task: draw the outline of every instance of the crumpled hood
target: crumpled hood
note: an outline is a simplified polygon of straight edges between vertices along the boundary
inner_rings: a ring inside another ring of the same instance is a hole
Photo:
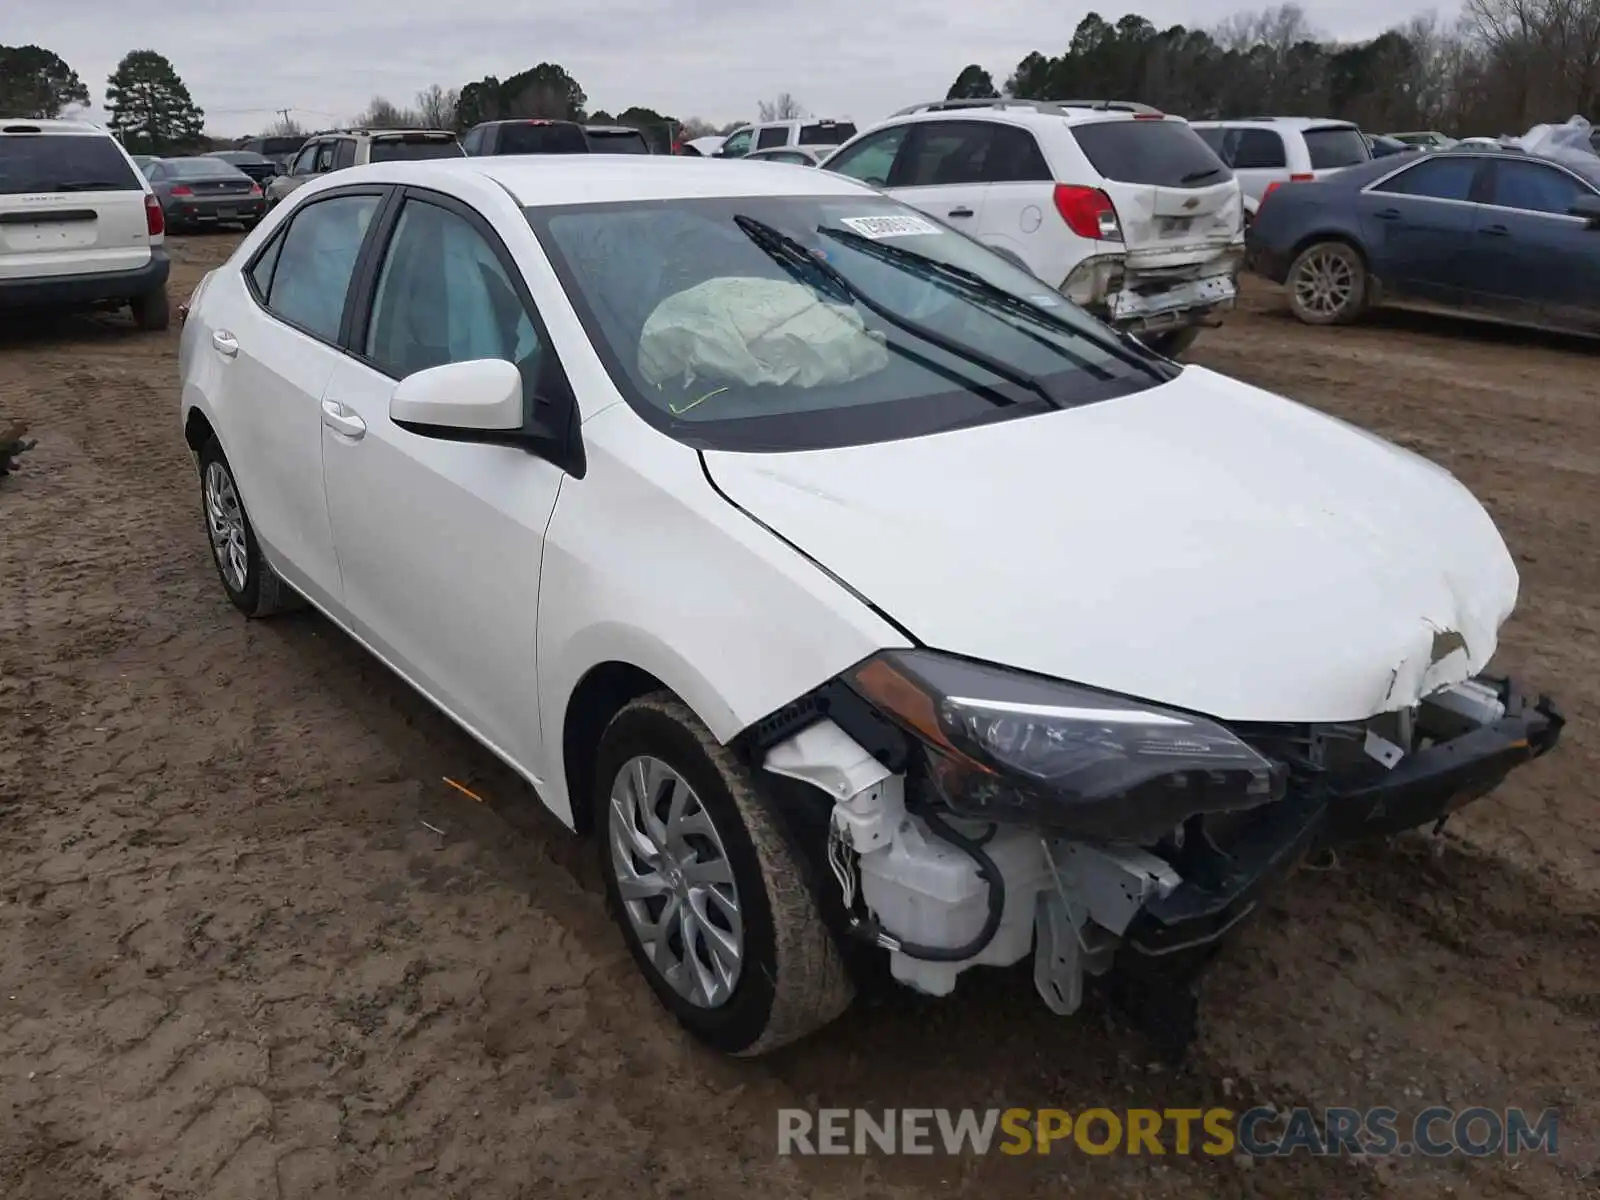
[[[1192,365],[1175,380],[1141,393],[1075,409],[896,442],[817,452],[704,454],[710,475],[728,498],[832,572],[928,646],[1235,721],[1353,721],[1415,703],[1424,694],[1482,670],[1517,599],[1518,573],[1499,533],[1477,500],[1443,468],[1333,417]]]

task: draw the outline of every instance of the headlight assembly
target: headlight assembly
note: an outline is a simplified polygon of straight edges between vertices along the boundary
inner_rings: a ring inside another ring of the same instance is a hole
[[[1090,689],[928,651],[884,652],[854,669],[846,679],[855,690],[924,745],[934,781],[944,801],[959,815],[989,820],[1033,823],[1070,836],[1139,843],[1153,842],[1193,814],[1252,808],[1282,796],[1285,772],[1220,725],[1210,720]]]

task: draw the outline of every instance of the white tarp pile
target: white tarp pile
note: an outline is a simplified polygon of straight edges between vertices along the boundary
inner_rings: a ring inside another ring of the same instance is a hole
[[[1597,155],[1592,142],[1593,126],[1583,117],[1575,115],[1562,124],[1536,124],[1524,135],[1510,140],[1510,144],[1517,146],[1528,153],[1558,159],[1574,160],[1591,167],[1596,164]]]
[[[855,310],[824,302],[810,289],[793,282],[753,277],[727,277],[708,280],[663,299],[645,322],[639,344],[639,372],[652,383],[711,381],[749,385],[776,384],[806,388],[845,383],[884,369],[889,357],[880,335],[866,329]]]

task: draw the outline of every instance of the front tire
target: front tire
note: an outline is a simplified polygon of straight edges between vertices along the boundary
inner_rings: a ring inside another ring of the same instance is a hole
[[[1362,256],[1353,246],[1341,241],[1324,241],[1309,246],[1295,259],[1285,278],[1291,312],[1304,323],[1321,326],[1350,324],[1358,319],[1366,309],[1369,286],[1368,273]]]
[[[597,755],[594,798],[602,873],[608,901],[636,963],[659,1000],[690,1033],[719,1052],[743,1057],[764,1054],[816,1031],[842,1013],[854,996],[843,961],[818,910],[801,861],[788,842],[750,773],[674,695],[660,691],[626,705],[606,728]]]
[[[207,441],[199,456],[203,512],[208,541],[219,577],[231,603],[250,618],[263,617],[302,607],[304,603],[263,558],[230,467],[215,436]]]

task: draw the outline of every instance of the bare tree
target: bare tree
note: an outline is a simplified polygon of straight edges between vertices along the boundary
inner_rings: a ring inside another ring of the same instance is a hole
[[[359,128],[416,128],[422,123],[416,112],[398,107],[384,97],[375,95],[365,110],[354,119],[352,124]]]
[[[459,100],[459,89],[445,89],[435,83],[417,94],[415,101],[415,111],[421,125],[431,129],[451,129],[455,125]]]
[[[264,136],[298,137],[305,135],[305,129],[291,116],[283,115],[266,129]]]
[[[791,93],[783,92],[770,101],[761,101],[758,106],[759,119],[763,122],[794,119],[806,116],[806,110]]]

